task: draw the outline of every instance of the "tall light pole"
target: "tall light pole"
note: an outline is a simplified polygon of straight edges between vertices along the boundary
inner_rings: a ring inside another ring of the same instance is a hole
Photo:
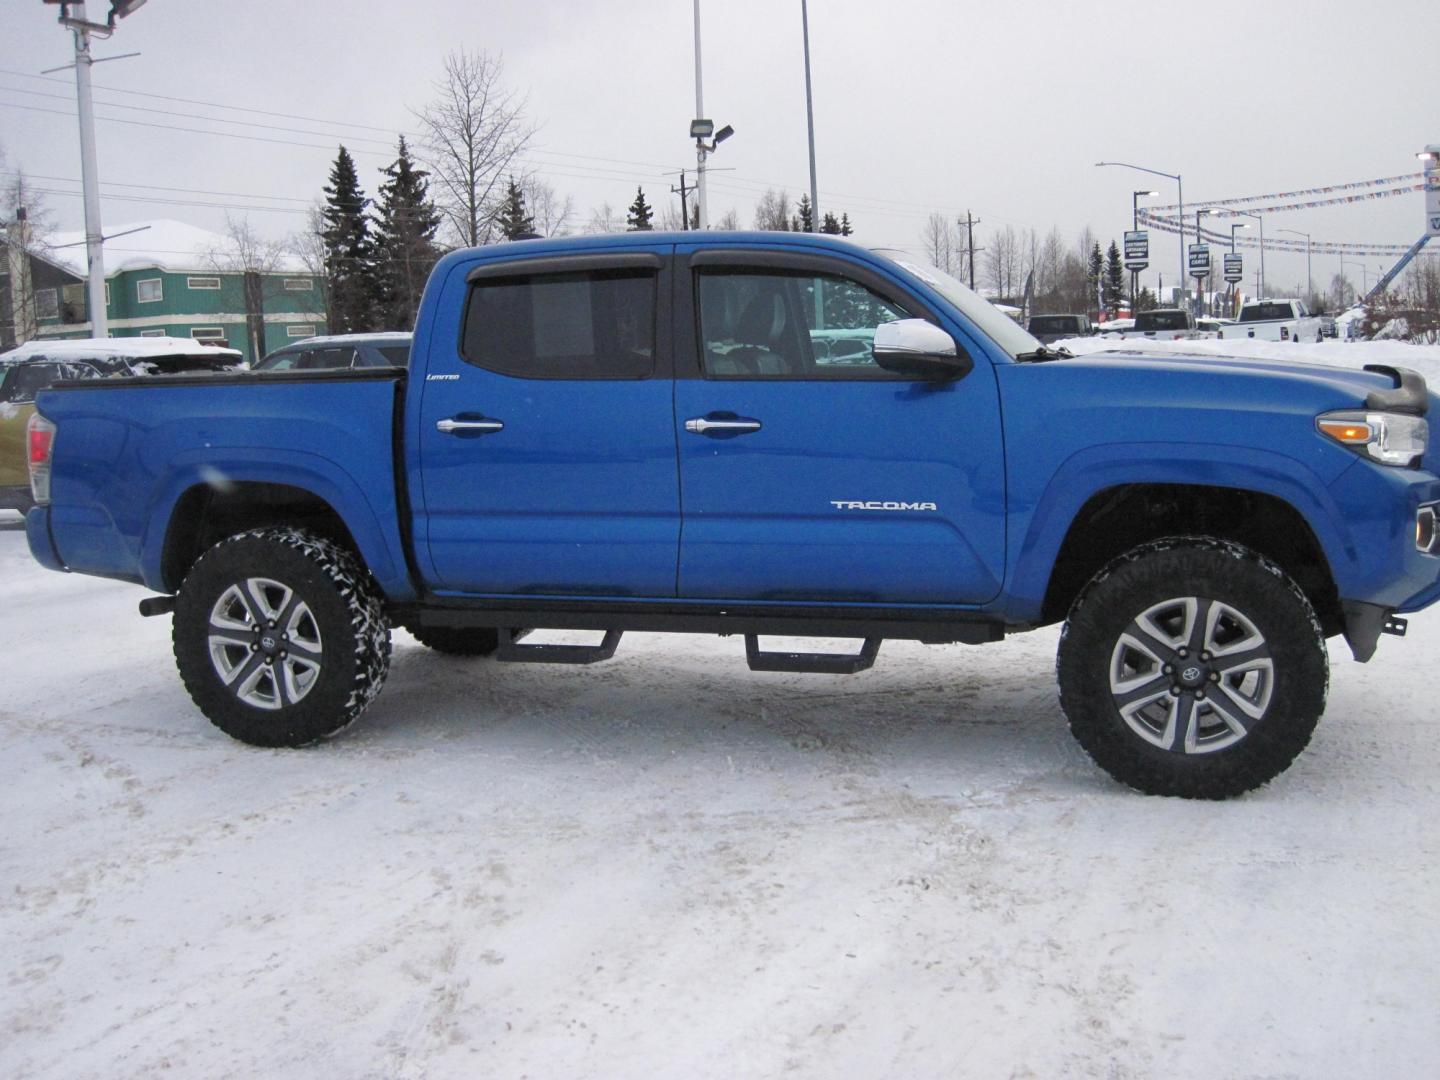
[[[1184,218],[1183,187],[1180,174],[1172,174],[1165,172],[1127,163],[1101,161],[1096,163],[1096,167],[1112,166],[1129,168],[1148,173],[1165,177],[1176,180],[1177,184],[1178,206],[1177,219],[1179,230],[1179,259],[1181,288],[1183,288],[1186,265]]]
[[[1196,210],[1196,241],[1197,245],[1204,243],[1204,237],[1200,220],[1202,216],[1214,214],[1216,211],[1211,208],[1204,208]],[[1199,315],[1205,315],[1205,295],[1200,286],[1198,278],[1196,287],[1198,296]],[[1211,275],[1207,274],[1204,280],[1208,281]]]
[[[1280,229],[1277,231],[1305,237],[1306,241],[1307,267],[1307,305],[1312,302],[1314,297],[1313,278],[1311,271],[1311,234],[1291,229]]]
[[[807,0],[801,0],[804,47],[807,123],[809,150],[811,219],[810,232],[819,232],[819,217],[813,113],[813,105],[811,79]]]
[[[1242,216],[1254,219],[1259,223],[1259,250],[1260,256],[1259,275],[1259,282],[1257,288],[1257,299],[1264,299],[1263,295],[1266,283],[1263,217],[1253,213],[1230,209],[1227,213],[1234,216]]]
[[[705,231],[708,227],[707,191],[705,169],[707,151],[702,136],[695,133],[704,116],[700,16],[700,0],[694,0],[693,8],[694,14],[695,89],[696,101],[695,121],[692,125],[691,135],[696,138],[697,156],[697,185],[698,228]]]

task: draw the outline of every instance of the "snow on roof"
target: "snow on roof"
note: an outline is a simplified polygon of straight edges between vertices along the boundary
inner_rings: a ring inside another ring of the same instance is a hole
[[[152,268],[172,272],[218,273],[226,271],[236,252],[235,242],[225,235],[172,219],[156,219],[125,224],[107,225],[105,231],[110,238],[104,243],[104,258],[107,277],[121,271]],[[47,258],[82,277],[88,272],[84,232],[54,233],[48,240]],[[274,269],[284,272],[300,273],[307,272],[302,260],[288,255],[280,258]]]
[[[231,356],[237,359],[243,355],[237,350],[210,345],[188,338],[158,337],[137,337],[133,338],[44,339],[37,338],[0,355],[0,366],[40,357],[77,359],[94,358],[123,358],[130,359],[163,356],[185,355],[210,357]]]

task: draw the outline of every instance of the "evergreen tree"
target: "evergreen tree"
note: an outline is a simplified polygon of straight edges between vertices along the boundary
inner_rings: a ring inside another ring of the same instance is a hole
[[[1124,303],[1125,287],[1125,272],[1119,249],[1116,243],[1113,239],[1106,253],[1103,288],[1105,308],[1112,313],[1119,311]]]
[[[379,323],[378,303],[380,298],[374,263],[374,251],[366,209],[369,203],[361,188],[353,159],[342,145],[324,190],[325,204],[321,212],[329,310],[328,325],[331,333],[372,331]]]
[[[646,202],[642,187],[637,186],[637,194],[635,200],[627,209],[627,231],[652,231],[653,208]]]
[[[388,179],[380,186],[375,226],[375,258],[383,317],[381,327],[388,330],[408,330],[413,327],[415,315],[426,280],[441,252],[433,241],[442,218],[428,194],[427,172],[417,169],[402,135],[397,148],[397,159],[382,171]]]
[[[802,194],[797,204],[797,214],[792,220],[792,231],[801,232],[811,232],[813,223],[813,213],[811,203],[808,195]]]
[[[819,231],[823,234],[837,235],[841,235],[841,225],[838,219],[831,213],[828,212],[823,215],[821,226]]]
[[[840,224],[840,235],[849,237],[848,236],[852,235],[853,230],[848,217],[848,213],[842,213]]]
[[[1104,267],[1104,256],[1097,240],[1093,245],[1088,260],[1086,278],[1087,297],[1086,302],[1087,309],[1097,309],[1101,308],[1100,288]]]
[[[533,220],[527,211],[523,192],[512,176],[508,184],[506,195],[496,222],[499,229],[506,240],[515,240],[534,235],[535,229]]]

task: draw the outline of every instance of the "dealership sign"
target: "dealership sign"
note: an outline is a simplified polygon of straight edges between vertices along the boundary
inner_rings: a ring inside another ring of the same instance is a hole
[[[1144,230],[1128,231],[1124,234],[1124,264],[1126,269],[1132,271],[1139,271],[1148,268],[1148,232]]]

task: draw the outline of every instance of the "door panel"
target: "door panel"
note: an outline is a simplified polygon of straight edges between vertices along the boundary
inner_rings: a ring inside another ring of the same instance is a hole
[[[474,298],[463,272],[451,273],[442,302],[446,311],[464,311],[465,332],[459,344],[431,340],[420,414],[419,444],[423,539],[435,580],[443,591],[477,594],[673,597],[679,532],[679,502],[669,357],[668,273],[663,270],[590,271],[525,277],[518,267],[514,277],[477,279]]]
[[[676,382],[676,416],[684,515],[678,590],[684,597],[782,601],[967,604],[985,602],[998,594],[1004,563],[1004,475],[997,391],[992,369],[981,357],[966,378],[943,383],[908,381],[882,370],[860,346],[882,321],[917,313],[901,296],[880,297],[853,281],[800,272],[754,272],[728,267],[695,274],[698,335],[703,377]],[[723,418],[751,422],[756,428],[698,430],[693,421]]]

